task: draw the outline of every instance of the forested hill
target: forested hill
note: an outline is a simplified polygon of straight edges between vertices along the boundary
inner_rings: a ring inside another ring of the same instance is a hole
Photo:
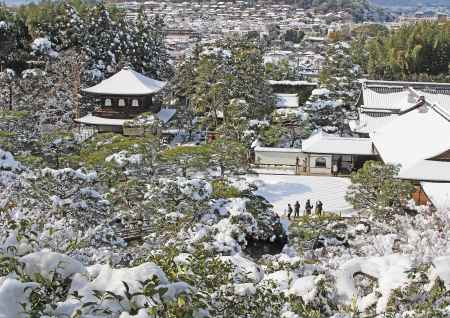
[[[370,0],[373,4],[383,6],[403,6],[407,7],[423,5],[421,6],[441,6],[450,7],[450,1],[448,0],[418,0],[414,1],[408,0]]]
[[[369,2],[369,0],[296,0],[295,3],[300,6],[306,9],[314,8],[315,9],[324,12],[334,12],[343,10],[351,12],[355,21],[357,22],[368,21],[366,20],[384,21],[389,18],[389,14],[385,11]]]

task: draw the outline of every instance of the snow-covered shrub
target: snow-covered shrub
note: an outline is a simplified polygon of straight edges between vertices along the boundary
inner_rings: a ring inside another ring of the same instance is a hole
[[[47,56],[52,57],[54,58],[58,56],[57,52],[53,50],[53,46],[50,40],[46,37],[35,38],[31,45],[32,51],[33,49],[33,54],[37,56]]]
[[[9,152],[0,149],[0,170],[6,170],[16,172],[22,170],[22,167],[20,163],[14,159],[13,155]]]

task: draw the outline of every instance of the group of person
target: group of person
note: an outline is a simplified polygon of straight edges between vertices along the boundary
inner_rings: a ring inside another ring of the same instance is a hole
[[[296,202],[293,209],[290,203],[288,204],[287,215],[289,220],[291,220],[291,216],[294,211],[294,218],[296,218],[300,216],[300,206],[301,208],[299,201],[296,201]],[[315,214],[317,215],[321,215],[323,210],[323,204],[319,199],[315,204]],[[311,214],[314,207],[311,203],[309,198],[305,204],[305,215],[311,215]]]

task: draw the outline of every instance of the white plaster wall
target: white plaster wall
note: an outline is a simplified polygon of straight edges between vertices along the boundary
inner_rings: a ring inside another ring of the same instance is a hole
[[[303,158],[306,158],[305,154],[298,152],[283,152],[275,151],[271,152],[267,151],[255,151],[255,163],[263,165],[290,165],[295,166],[297,156],[300,160],[301,165]]]

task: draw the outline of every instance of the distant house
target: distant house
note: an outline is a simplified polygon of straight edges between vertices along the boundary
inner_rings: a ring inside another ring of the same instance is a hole
[[[143,113],[149,112],[155,114],[161,121],[166,122],[170,120],[175,113],[175,110],[167,109],[161,109],[160,105],[154,103],[153,98],[161,89],[165,87],[166,82],[155,80],[145,76],[128,68],[124,68],[119,72],[98,84],[92,87],[81,90],[85,94],[94,97],[99,106],[94,113],[75,119],[75,122],[89,126],[95,126],[100,131],[123,132],[124,123],[134,118]]]
[[[303,104],[307,100],[311,94],[312,90],[316,88],[319,84],[306,81],[292,81],[286,80],[278,81],[270,80],[269,83],[271,85],[276,101],[276,108],[297,108]]]
[[[281,62],[284,61],[288,62],[290,58],[290,56],[294,53],[291,51],[283,51],[279,50],[277,51],[273,51],[265,54],[264,57],[264,64],[276,64]]]
[[[421,22],[431,22],[446,23],[448,20],[448,13],[446,12],[422,11],[418,11],[412,16],[401,16],[398,21],[402,24],[411,24]]]
[[[368,160],[372,160],[377,158],[377,153],[373,146],[372,141],[368,138],[359,138],[341,137],[325,134],[320,132],[303,141],[302,146],[302,150],[307,159],[306,169],[308,174],[323,174],[330,175],[334,172],[347,174],[362,167],[363,163]]]
[[[280,148],[258,147],[254,148],[255,154],[255,163],[259,165],[273,165],[296,166],[296,172],[300,174],[315,175],[313,174],[328,175],[333,175],[333,167],[338,170],[334,172],[349,173],[353,170],[360,168],[365,161],[377,158],[377,155],[369,138],[356,138],[338,137],[320,132],[303,141],[301,149],[295,148]]]

